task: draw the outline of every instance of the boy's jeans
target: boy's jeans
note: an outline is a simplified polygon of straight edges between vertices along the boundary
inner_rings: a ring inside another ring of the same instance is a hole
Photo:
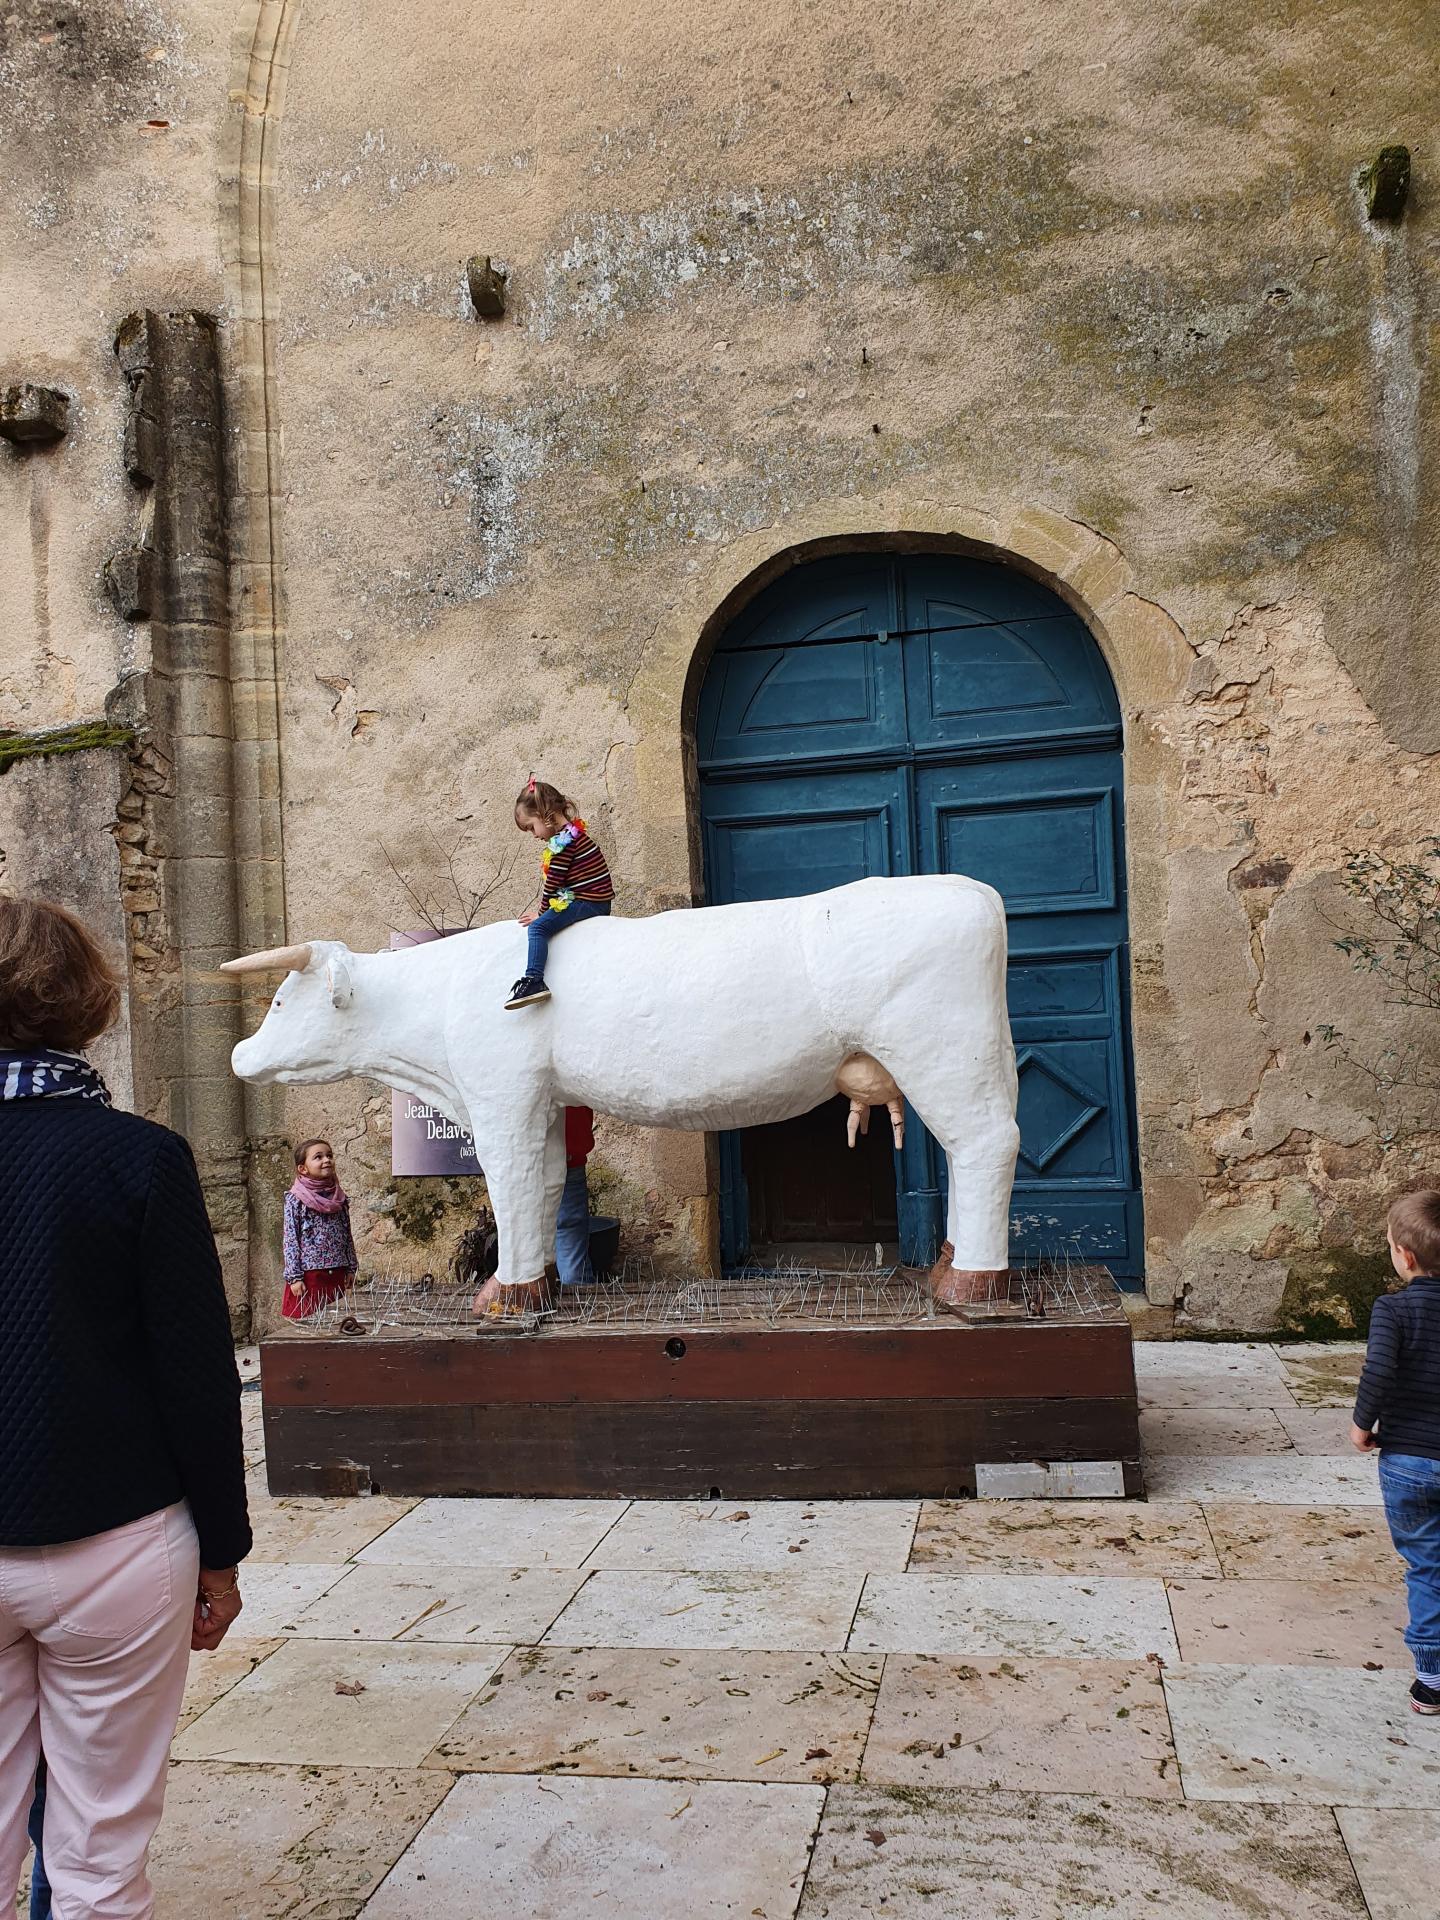
[[[562,1287],[593,1283],[595,1275],[589,1252],[590,1218],[585,1166],[568,1169],[557,1222],[556,1264]]]
[[[1440,1460],[1391,1452],[1382,1448],[1379,1463],[1379,1481],[1391,1538],[1406,1567],[1408,1620],[1404,1639],[1413,1656],[1417,1673],[1434,1681],[1440,1674]]]

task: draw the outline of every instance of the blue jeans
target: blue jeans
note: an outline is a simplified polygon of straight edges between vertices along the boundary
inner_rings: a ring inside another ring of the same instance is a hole
[[[42,1851],[43,1821],[46,1777],[43,1759],[37,1772],[34,1797],[28,1818],[28,1832],[34,1847],[30,1892],[30,1920],[51,1920],[51,1889],[44,1870]]]
[[[557,1221],[556,1260],[561,1286],[589,1285],[595,1277],[589,1254],[589,1230],[590,1218],[585,1166],[568,1168]]]
[[[1408,1619],[1405,1638],[1420,1676],[1440,1677],[1440,1460],[1391,1452],[1382,1448],[1379,1463],[1379,1482],[1391,1537],[1406,1569]]]
[[[561,931],[586,919],[610,915],[612,902],[597,902],[577,899],[559,913],[547,908],[539,914],[527,929],[528,937],[526,973],[530,977],[543,980],[549,943]]]

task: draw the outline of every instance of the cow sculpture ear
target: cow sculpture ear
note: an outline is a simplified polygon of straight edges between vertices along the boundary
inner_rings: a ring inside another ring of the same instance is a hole
[[[349,970],[341,954],[332,954],[327,961],[327,984],[332,1005],[337,1009],[342,1009],[350,1004],[353,997],[353,988]]]

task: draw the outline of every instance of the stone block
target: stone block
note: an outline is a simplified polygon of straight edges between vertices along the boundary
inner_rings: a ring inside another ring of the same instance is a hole
[[[14,444],[28,446],[50,444],[64,437],[67,431],[69,396],[57,389],[28,383],[17,383],[6,388],[0,398],[0,435]]]
[[[149,619],[153,610],[155,585],[153,550],[143,547],[129,547],[114,553],[105,564],[103,577],[107,593],[117,612],[128,622]]]

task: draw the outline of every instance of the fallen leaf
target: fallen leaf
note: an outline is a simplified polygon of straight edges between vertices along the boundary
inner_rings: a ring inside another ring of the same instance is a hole
[[[668,1817],[672,1821],[679,1818],[681,1814],[693,1805],[693,1797],[688,1797],[685,1801],[671,1813]]]
[[[787,1548],[787,1552],[791,1554],[798,1554],[801,1550],[801,1546],[792,1544]]]
[[[807,1751],[805,1756],[806,1762],[822,1758],[832,1757],[830,1751],[822,1747],[815,1747]]]
[[[1372,1661],[1367,1661],[1363,1663],[1364,1669],[1370,1671],[1383,1671],[1383,1663]]]
[[[357,1697],[366,1691],[364,1682],[339,1680],[335,1682],[334,1693],[339,1696]]]
[[[757,1767],[761,1767],[778,1758],[782,1757],[787,1750],[783,1748],[773,1750],[751,1764]]]
[[[597,1689],[587,1693],[586,1698],[588,1702],[602,1702],[609,1699],[611,1696],[607,1690]]]
[[[740,1510],[725,1517],[729,1522],[742,1522],[751,1519],[751,1514],[745,1510]]]
[[[1146,1654],[1146,1660],[1159,1668],[1163,1668],[1166,1663],[1162,1656],[1157,1652],[1152,1652]]]
[[[875,1828],[866,1831],[865,1837],[871,1844],[878,1848],[886,1843],[887,1837],[883,1831]]]

